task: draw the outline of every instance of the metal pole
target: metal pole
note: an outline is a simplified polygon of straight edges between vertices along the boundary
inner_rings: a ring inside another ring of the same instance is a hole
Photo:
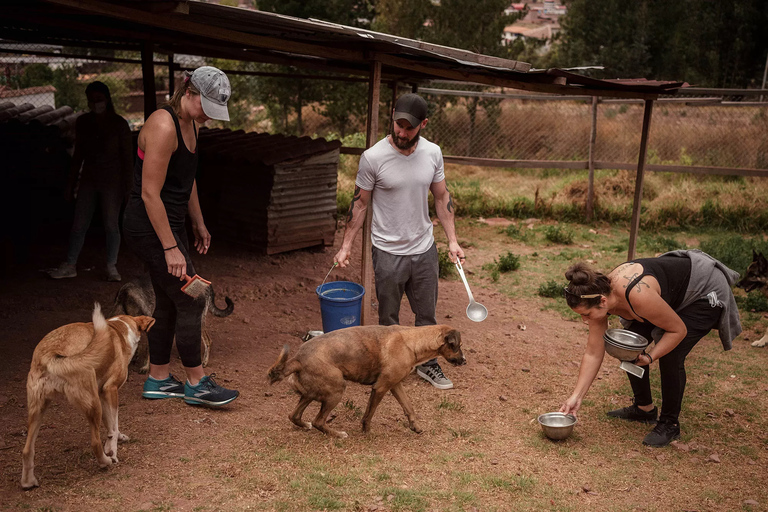
[[[594,96],[592,98],[592,111],[591,132],[589,145],[588,162],[589,167],[588,184],[588,192],[586,204],[586,219],[588,222],[592,220],[593,216],[594,200],[594,151],[596,139],[597,112],[598,110],[598,97]]]
[[[156,94],[154,76],[153,45],[151,42],[144,42],[141,49],[142,75],[144,98],[144,117],[145,121],[157,108]]]
[[[168,72],[169,76],[168,81],[168,90],[169,100],[173,97],[175,90],[174,62],[174,54],[168,54]]]
[[[653,105],[653,100],[645,100],[645,107],[639,156],[638,161],[632,217],[631,223],[628,254],[628,261],[634,259],[635,255],[640,216],[640,210],[642,195],[645,162],[647,149],[647,145],[650,128]]]
[[[369,203],[362,233],[362,259],[361,264],[362,282],[366,292],[363,298],[361,317],[361,325],[371,325],[373,289],[373,275],[371,229],[373,205]],[[373,59],[371,66],[369,86],[367,131],[366,138],[366,147],[369,148],[377,143],[381,79],[381,62]]]
[[[765,67],[764,72],[761,89],[765,90],[766,82],[766,78],[768,75],[768,56],[767,54]],[[764,96],[760,95],[759,100],[761,102],[763,101],[763,97]]]

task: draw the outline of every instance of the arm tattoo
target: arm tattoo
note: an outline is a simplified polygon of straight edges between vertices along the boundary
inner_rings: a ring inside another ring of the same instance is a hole
[[[446,206],[447,210],[449,213],[453,213],[453,204],[452,197],[449,192],[448,198],[448,202]]]
[[[347,216],[347,217],[346,221],[348,225],[352,220],[353,218],[353,212],[354,206],[356,201],[360,199],[360,193],[361,195],[360,188],[356,186]]]
[[[650,290],[650,286],[648,284],[641,280],[642,281],[639,281],[635,287],[636,290],[639,294],[641,291],[641,286],[645,286],[646,288]]]

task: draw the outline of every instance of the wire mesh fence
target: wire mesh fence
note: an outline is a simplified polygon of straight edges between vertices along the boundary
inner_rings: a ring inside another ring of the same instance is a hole
[[[588,160],[593,111],[592,98],[524,94],[510,94],[510,90],[457,83],[437,83],[419,89],[430,105],[430,120],[423,135],[441,146],[445,155],[544,162]],[[154,78],[158,104],[163,103],[182,77],[180,71],[208,63],[228,71],[233,87],[228,128],[259,132],[343,138],[345,146],[364,147],[367,86],[364,79],[334,79],[328,76],[305,76],[268,65],[176,55],[169,61],[166,55],[155,55]],[[85,86],[96,79],[109,86],[117,112],[127,119],[135,131],[144,121],[144,90],[139,53],[49,46],[4,41],[0,43],[0,62],[4,67],[0,87],[0,121],[26,113],[37,115],[68,106],[74,114],[86,110]],[[747,92],[738,97],[710,92],[702,98],[662,99],[656,102],[649,139],[647,161],[652,164],[768,169],[768,104]],[[596,136],[593,159],[600,162],[637,163],[643,115],[643,101],[604,100],[597,103]],[[380,137],[389,130],[392,92],[387,83],[381,89]]]

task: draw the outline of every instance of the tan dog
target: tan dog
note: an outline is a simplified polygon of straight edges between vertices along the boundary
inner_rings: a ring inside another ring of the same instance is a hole
[[[118,429],[118,389],[127,381],[128,365],[136,349],[142,332],[146,332],[156,321],[148,316],[118,316],[105,320],[99,305],[95,304],[91,323],[76,323],[63,326],[46,335],[37,346],[33,354],[31,366],[27,381],[28,427],[27,439],[23,452],[21,486],[27,490],[39,485],[34,473],[35,442],[41,425],[42,416],[54,392],[64,393],[69,402],[84,413],[91,427],[91,448],[101,468],[117,462],[117,442],[129,439]],[[107,439],[102,450],[100,432],[102,416],[107,429]]]
[[[270,382],[275,383],[289,376],[293,388],[301,397],[296,408],[288,418],[297,426],[307,429],[314,427],[326,434],[342,438],[347,437],[347,433],[329,428],[326,423],[329,414],[341,400],[347,380],[372,386],[369,402],[362,420],[363,432],[369,432],[371,419],[383,397],[390,391],[402,407],[408,419],[411,430],[421,432],[412,406],[401,385],[401,381],[413,370],[414,366],[440,355],[454,365],[462,365],[466,363],[460,344],[461,337],[459,332],[446,325],[417,327],[391,326],[371,326],[353,327],[337,330],[312,339],[301,346],[296,355],[288,360],[289,346],[284,346],[276,362],[268,372]],[[312,401],[321,401],[321,409],[312,423],[302,421],[302,413]]]

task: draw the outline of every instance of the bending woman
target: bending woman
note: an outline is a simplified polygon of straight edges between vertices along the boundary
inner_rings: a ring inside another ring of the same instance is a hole
[[[643,444],[656,447],[665,446],[680,436],[679,418],[686,381],[685,358],[698,341],[713,329],[717,329],[725,351],[732,348],[732,340],[742,332],[737,308],[731,289],[739,275],[707,254],[697,250],[669,252],[656,258],[638,259],[621,264],[607,275],[595,271],[584,263],[574,264],[565,274],[570,283],[565,289],[567,305],[589,326],[587,346],[581,364],[575,390],[561,407],[560,412],[576,414],[601,365],[605,353],[603,336],[607,328],[609,314],[619,315],[625,328],[655,341],[654,345],[634,362],[646,370],[641,378],[628,374],[634,397],[634,405],[608,412],[609,416],[626,420],[650,423],[656,422],[656,427],[643,439]],[[662,402],[661,413],[657,420],[658,409],[654,406],[650,387],[649,366],[657,360],[660,368]]]
[[[139,133],[138,152],[134,173],[134,184],[125,213],[123,226],[126,243],[148,266],[156,297],[155,324],[148,334],[150,358],[149,376],[144,385],[143,397],[153,399],[183,397],[186,403],[194,405],[221,406],[238,398],[238,391],[225,389],[204,373],[201,361],[201,320],[205,305],[205,300],[196,300],[181,291],[185,278],[196,274],[190,257],[185,218],[188,213],[194,235],[194,248],[201,254],[206,254],[210,245],[211,237],[204,223],[195,182],[198,162],[197,141],[197,125],[212,119],[229,121],[227,105],[231,90],[226,74],[216,68],[205,66],[185,75],[184,82],[167,105],[152,114]],[[184,385],[170,374],[170,357],[174,336],[187,378]]]

